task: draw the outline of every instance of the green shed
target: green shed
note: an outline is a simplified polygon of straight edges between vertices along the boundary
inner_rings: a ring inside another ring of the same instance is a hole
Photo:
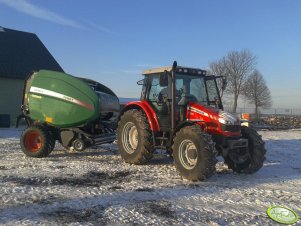
[[[0,127],[7,127],[15,124],[16,118],[20,113],[20,107],[22,100],[23,88],[25,79],[34,71],[42,69],[64,72],[61,67],[36,35],[32,33],[20,31],[4,28],[0,26]]]

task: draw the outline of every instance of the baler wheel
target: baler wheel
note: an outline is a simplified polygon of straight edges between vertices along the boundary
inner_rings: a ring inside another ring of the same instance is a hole
[[[48,156],[52,151],[53,150],[55,145],[55,141],[47,130],[47,128],[39,125],[34,125],[36,126],[31,126],[24,130],[24,131],[21,136],[20,140],[21,146],[22,151],[28,156],[33,157],[40,158]]]
[[[203,131],[201,127],[197,125],[193,125],[189,126],[186,126],[179,130],[174,138],[173,147],[172,145],[173,153],[174,163],[177,170],[182,177],[189,180],[195,181],[199,180],[203,180],[209,177],[213,174],[215,170],[216,158],[216,152],[214,144],[210,135]]]
[[[242,173],[249,174],[254,173],[260,169],[263,165],[265,158],[266,149],[264,147],[264,143],[257,131],[249,127],[243,126],[242,125],[241,131],[242,137],[249,140],[248,141],[249,152],[249,156],[245,161],[245,162],[240,163],[236,163],[232,158],[231,160],[231,155],[224,157],[224,161],[228,166],[228,168],[238,173]]]
[[[132,164],[145,164],[153,157],[153,153],[154,149],[152,143],[152,136],[149,124],[146,117],[141,111],[134,109],[126,111],[122,116],[118,124],[117,134],[118,138],[118,145],[120,153],[125,162]]]
[[[86,146],[85,142],[81,139],[75,139],[72,143],[72,147],[73,147],[75,151],[81,152],[85,150]]]

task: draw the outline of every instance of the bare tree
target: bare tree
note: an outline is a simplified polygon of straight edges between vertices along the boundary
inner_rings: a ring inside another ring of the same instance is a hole
[[[248,78],[243,87],[243,91],[242,93],[244,97],[250,104],[254,104],[255,106],[255,114],[257,119],[258,119],[259,113],[259,107],[266,108],[267,108],[271,107],[272,103],[272,99],[271,97],[269,88],[268,88],[264,79],[262,75],[258,70],[254,70],[250,76]]]
[[[241,51],[233,51],[229,53],[221,59],[215,62],[209,63],[210,70],[215,71],[219,73],[227,78],[228,85],[226,90],[228,93],[233,95],[233,106],[232,111],[236,113],[238,97],[241,93],[242,87],[247,78],[254,69],[256,62],[256,57],[248,50],[243,50]]]

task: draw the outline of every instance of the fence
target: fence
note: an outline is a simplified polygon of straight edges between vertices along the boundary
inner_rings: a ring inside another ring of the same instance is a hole
[[[273,108],[269,109],[260,109],[259,112],[260,116],[271,115],[293,115],[300,116],[301,114],[301,109],[289,108]],[[239,114],[243,113],[247,113],[254,114],[255,112],[255,108],[244,108],[238,107],[236,111],[236,113],[240,113]],[[227,111],[232,112],[232,108],[231,106],[227,106],[223,108]]]

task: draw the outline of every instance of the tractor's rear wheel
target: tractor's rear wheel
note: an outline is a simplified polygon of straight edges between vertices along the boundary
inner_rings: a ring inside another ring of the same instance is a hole
[[[249,174],[253,173],[259,170],[263,165],[265,158],[266,149],[264,147],[264,143],[262,139],[258,133],[254,129],[244,126],[242,126],[241,132],[243,138],[248,139],[248,149],[249,147],[248,155],[243,154],[243,155],[248,157],[245,157],[240,159],[245,161],[237,161],[238,158],[233,155],[230,154],[224,157],[225,163],[229,166],[227,167],[238,173],[242,173]]]
[[[39,125],[35,125],[29,127],[25,129],[21,136],[20,141],[22,151],[28,156],[33,157],[40,158],[48,156],[52,151],[53,150],[55,145],[55,141],[54,139],[47,130],[47,128]]]
[[[173,152],[174,163],[176,168],[182,177],[189,180],[195,181],[199,180],[203,180],[209,177],[213,174],[215,170],[216,158],[216,153],[215,149],[214,144],[210,135],[204,132],[200,126],[196,125],[193,125],[184,127],[177,132],[172,146]]]
[[[126,111],[122,116],[118,124],[117,135],[118,141],[118,145],[120,153],[125,162],[132,164],[145,164],[153,157],[153,153],[154,149],[152,143],[152,137],[149,124],[146,117],[141,111],[134,109]]]

